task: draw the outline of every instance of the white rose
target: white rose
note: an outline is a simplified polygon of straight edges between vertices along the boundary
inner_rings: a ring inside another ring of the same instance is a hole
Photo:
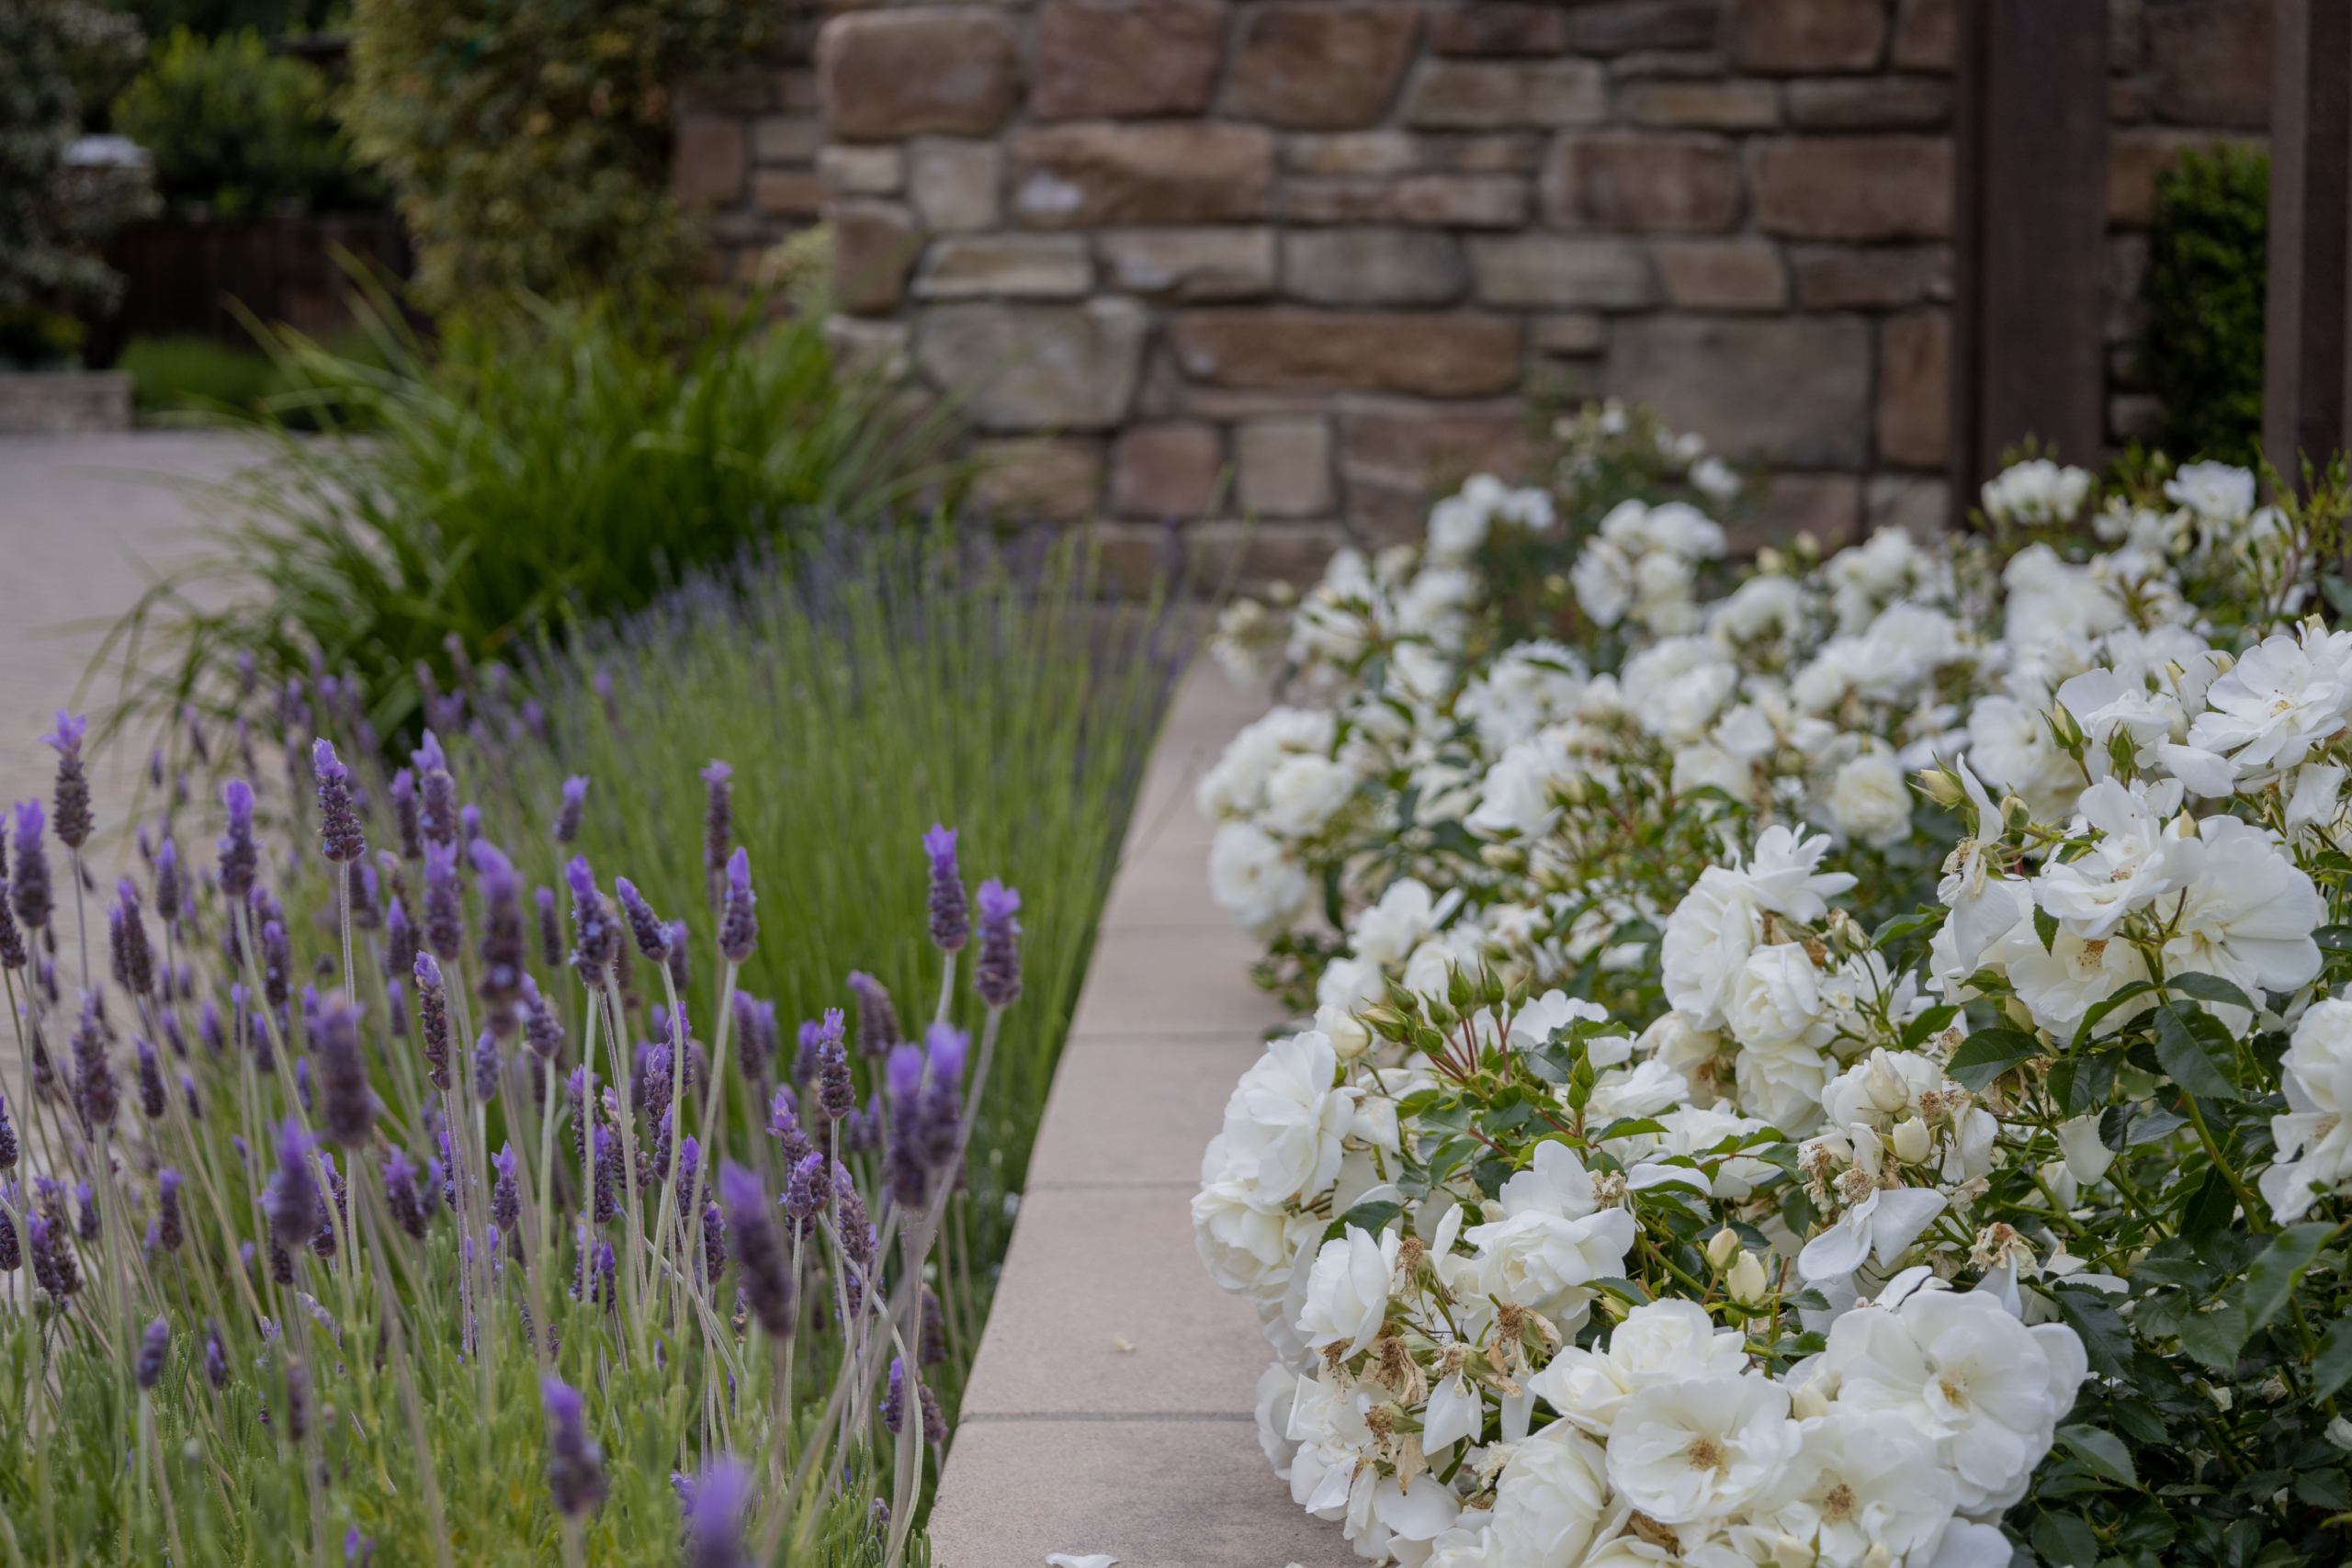
[[[1605,1351],[1564,1348],[1527,1385],[1569,1423],[1604,1438],[1610,1434],[1618,1412],[1635,1393],[1658,1384],[1690,1378],[1737,1374],[1747,1365],[1744,1337],[1737,1329],[1718,1329],[1704,1310],[1692,1302],[1669,1298],[1634,1307],[1611,1333]]]
[[[1270,772],[1265,784],[1266,808],[1261,822],[1277,833],[1300,839],[1317,833],[1351,797],[1358,782],[1353,772],[1324,757],[1307,754],[1288,755]]]
[[[1845,836],[1877,848],[1887,848],[1908,837],[1911,829],[1911,796],[1904,773],[1893,754],[1871,750],[1844,762],[1835,775],[1827,797],[1828,812]]]
[[[1298,1445],[1287,1435],[1291,1414],[1300,1378],[1283,1363],[1277,1360],[1270,1365],[1257,1384],[1254,1415],[1261,1446],[1280,1478],[1289,1480],[1292,1461]]]
[[[1280,1298],[1286,1289],[1296,1251],[1318,1234],[1322,1224],[1311,1215],[1294,1215],[1280,1208],[1253,1202],[1245,1185],[1220,1171],[1191,1200],[1196,1249],[1212,1279],[1224,1290],[1261,1301]],[[1211,1142],[1211,1159],[1222,1163],[1221,1139]]]
[[[1790,1137],[1803,1136],[1819,1122],[1821,1095],[1827,1080],[1828,1063],[1818,1049],[1801,1040],[1775,1045],[1743,1048],[1735,1059],[1735,1076],[1741,1109]]]
[[[1318,1007],[1351,1011],[1380,999],[1385,993],[1385,976],[1378,962],[1356,956],[1340,956],[1329,963],[1317,983],[1317,997]]]
[[[1618,625],[1634,603],[1634,566],[1623,551],[1604,538],[1589,541],[1581,549],[1569,575],[1578,606],[1596,625],[1605,628]]]
[[[1318,1032],[1309,1032],[1278,1040],[1238,1084],[1226,1108],[1222,1137],[1230,1177],[1245,1185],[1253,1202],[1270,1206],[1317,1193],[1336,1178],[1343,1153],[1341,1142],[1355,1120],[1355,1096],[1334,1086],[1339,1068],[1332,1043]]]
[[[1549,1141],[1537,1145],[1532,1168],[1515,1174],[1502,1185],[1499,1195],[1504,1219],[1469,1228],[1462,1234],[1478,1251],[1478,1292],[1498,1301],[1541,1310],[1566,1334],[1584,1320],[1589,1296],[1580,1288],[1594,1279],[1617,1275],[1638,1231],[1633,1216],[1619,1207],[1597,1213],[1591,1179],[1576,1155],[1563,1144]]]
[[[1518,1443],[1498,1478],[1492,1527],[1493,1546],[1487,1560],[1499,1568],[1577,1568],[1610,1504],[1606,1456],[1599,1444],[1563,1424],[1556,1424]]]
[[[2325,919],[2325,907],[2309,876],[2283,855],[2267,831],[2233,816],[2208,817],[2198,824],[2198,837],[2178,845],[2180,899],[2165,910],[2167,939],[2162,950],[2173,973],[2198,971],[2227,978],[2257,999],[2261,991],[2291,992],[2311,982],[2320,971],[2320,953],[2311,934]]]
[[[1321,1244],[1308,1278],[1306,1299],[1296,1325],[1311,1348],[1343,1343],[1350,1357],[1370,1346],[1385,1320],[1401,1236],[1392,1228],[1377,1238],[1351,1224],[1342,1236]]]
[[[1731,1514],[1766,1495],[1781,1481],[1802,1439],[1798,1424],[1789,1419],[1789,1393],[1781,1384],[1757,1373],[1690,1378],[1657,1384],[1633,1395],[1616,1415],[1607,1450],[1609,1480],[1637,1509],[1664,1524],[1679,1525]]]
[[[1731,1034],[1745,1047],[1769,1049],[1813,1040],[1826,1010],[1822,993],[1821,974],[1801,944],[1785,942],[1753,950],[1731,978],[1724,1010]]]
[[[1931,1442],[1899,1415],[1832,1409],[1828,1415],[1804,1422],[1802,1445],[1781,1483],[1754,1515],[1757,1525],[1813,1544],[1822,1568],[1863,1568],[1877,1547],[1897,1562],[1928,1563],[1953,1514],[1957,1492],[1952,1478],[1939,1463]]]
[[[1358,956],[1383,964],[1399,962],[1435,931],[1438,923],[1460,898],[1453,894],[1442,904],[1427,885],[1408,876],[1390,885],[1378,903],[1357,915],[1352,930],[1353,948]]]
[[[2253,510],[2256,495],[2256,477],[2248,469],[2215,461],[2182,465],[2164,486],[2166,498],[2211,520],[2228,521],[2245,517]]]
[[[2278,1160],[2259,1178],[2262,1192],[2280,1224],[2293,1224],[2310,1210],[2316,1189],[2333,1189],[2352,1174],[2352,1002],[2326,998],[2312,1004],[2299,1022],[2282,1064],[2282,1085],[2290,1110],[2271,1122]]]
[[[1252,934],[1268,939],[1285,928],[1306,909],[1313,895],[1313,884],[1304,869],[1281,843],[1248,822],[1227,822],[1217,828],[1209,854],[1209,874],[1212,894],[1218,905]]]

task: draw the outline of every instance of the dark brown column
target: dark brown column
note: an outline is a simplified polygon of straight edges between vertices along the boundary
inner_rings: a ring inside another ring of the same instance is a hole
[[[2108,0],[1959,0],[1957,15],[1952,436],[1951,446],[1954,525],[1962,524],[2004,450],[2033,437],[2065,461],[2094,467],[2101,457],[2104,436],[2101,311],[2108,176]]]
[[[2352,356],[2347,348],[2347,295],[2352,295],[2352,8],[2342,0],[2278,0],[2275,30],[2263,452],[2282,475],[2294,479],[2303,456],[2319,464],[2347,446],[2347,416],[2352,416]]]

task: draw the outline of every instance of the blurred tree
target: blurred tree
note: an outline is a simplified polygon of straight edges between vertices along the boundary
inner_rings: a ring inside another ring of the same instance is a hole
[[[2176,458],[2208,457],[2244,465],[2256,462],[2261,440],[2267,254],[2268,159],[2261,152],[2223,144],[2205,152],[2188,151],[2158,180],[2157,208],[2143,291],[2147,315],[2139,356],[2141,374],[2162,402],[2159,445]]]
[[[328,78],[319,68],[294,57],[271,54],[259,33],[251,29],[207,40],[181,26],[155,43],[150,65],[115,102],[114,128],[152,151],[160,194],[178,212],[200,203],[222,220],[254,216],[290,202],[308,208],[369,206],[380,199],[380,186],[355,165],[349,141],[332,115]]]

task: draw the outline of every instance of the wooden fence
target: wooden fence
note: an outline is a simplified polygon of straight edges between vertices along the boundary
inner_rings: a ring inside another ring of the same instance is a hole
[[[129,226],[108,246],[107,260],[126,279],[120,310],[93,332],[92,363],[109,363],[131,336],[199,335],[248,347],[254,340],[228,302],[234,299],[265,321],[281,321],[312,336],[330,337],[350,322],[352,283],[339,252],[404,277],[411,263],[406,237],[397,219],[388,211],[291,215],[251,221],[157,221]]]

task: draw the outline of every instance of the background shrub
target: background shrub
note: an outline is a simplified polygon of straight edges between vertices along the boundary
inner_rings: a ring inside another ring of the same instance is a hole
[[[2206,457],[2250,466],[2258,459],[2262,423],[2268,164],[2264,152],[2225,145],[2206,152],[2188,151],[2157,181],[2157,209],[2143,292],[2147,315],[2140,357],[2143,373],[2163,406],[2157,440],[2175,458]]]

